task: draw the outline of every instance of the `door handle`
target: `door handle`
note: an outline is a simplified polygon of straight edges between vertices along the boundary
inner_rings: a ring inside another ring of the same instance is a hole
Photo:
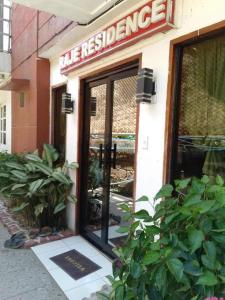
[[[116,165],[117,155],[117,144],[114,144],[114,146],[112,150],[113,152],[113,168],[116,169]]]
[[[100,144],[99,151],[99,168],[102,169],[103,159],[103,144]]]

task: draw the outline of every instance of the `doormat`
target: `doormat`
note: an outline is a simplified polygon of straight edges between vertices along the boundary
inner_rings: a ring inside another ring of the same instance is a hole
[[[128,236],[126,235],[124,236],[122,236],[110,239],[110,242],[116,247],[120,247],[124,246],[125,243]]]
[[[65,253],[56,256],[51,258],[50,259],[74,279],[77,280],[90,274],[102,268],[96,264],[80,253],[75,250],[72,250]]]

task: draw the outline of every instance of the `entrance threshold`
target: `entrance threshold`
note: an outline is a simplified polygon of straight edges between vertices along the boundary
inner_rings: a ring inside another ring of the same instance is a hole
[[[69,300],[71,299],[81,300],[86,297],[90,297],[91,294],[97,292],[101,290],[103,286],[109,284],[109,281],[105,277],[112,274],[112,261],[101,252],[97,249],[81,236],[74,236],[58,241],[51,242],[43,245],[33,247],[32,250],[45,267]],[[67,273],[51,260],[51,258],[70,251],[75,250],[83,255],[96,264],[100,267],[97,271],[93,272],[90,274],[81,278],[82,279],[75,280],[67,274]]]

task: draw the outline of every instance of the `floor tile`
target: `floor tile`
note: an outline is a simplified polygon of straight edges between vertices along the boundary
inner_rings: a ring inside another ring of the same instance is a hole
[[[91,294],[101,290],[101,288],[105,285],[105,281],[101,279],[98,279],[98,280],[85,284],[69,291],[66,291],[65,293],[69,300],[81,300],[85,297],[90,297]]]
[[[51,251],[52,250],[53,250],[65,247],[65,244],[60,240],[58,241],[50,242],[46,244],[41,245],[33,247],[32,248],[32,249],[35,254],[39,254]]]
[[[55,268],[57,269],[51,270],[49,272],[54,279],[58,284],[60,288],[64,291],[70,290],[77,287],[100,279],[100,278],[97,274],[97,272],[92,273],[78,280],[75,280],[61,269],[59,268]]]
[[[79,236],[74,236],[61,240],[64,244],[68,246],[75,245],[83,243],[87,243],[87,242],[83,237]]]

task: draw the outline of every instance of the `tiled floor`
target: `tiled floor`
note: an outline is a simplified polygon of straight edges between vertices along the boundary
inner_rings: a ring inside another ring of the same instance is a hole
[[[112,270],[112,265],[110,260],[99,251],[84,239],[80,236],[76,236],[61,240],[38,246],[32,248],[33,251],[37,256],[65,294],[69,300],[81,300],[85,297],[89,297],[91,293],[101,290],[102,286],[108,283],[106,276],[111,274]],[[68,275],[60,268],[50,260],[50,258],[62,253],[66,252],[73,249],[78,251],[82,254],[86,256],[101,267],[101,269],[89,275],[78,280],[75,280]]]

